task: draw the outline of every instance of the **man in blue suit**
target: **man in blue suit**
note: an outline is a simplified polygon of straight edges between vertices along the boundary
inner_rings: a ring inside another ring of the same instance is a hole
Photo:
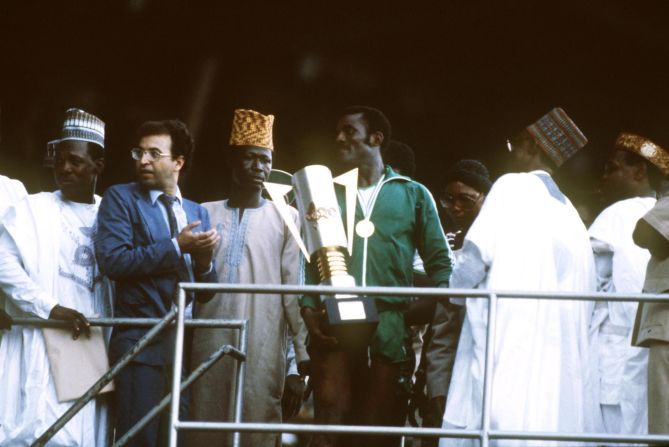
[[[220,239],[215,229],[211,229],[207,211],[198,204],[182,198],[178,185],[179,176],[189,167],[193,153],[193,141],[185,124],[177,120],[147,122],[138,127],[138,146],[131,151],[136,166],[138,182],[116,185],[108,189],[103,197],[98,216],[98,239],[96,243],[96,253],[101,271],[116,283],[114,306],[114,317],[164,317],[173,306],[177,282],[183,281],[216,282],[217,278],[212,263],[213,252]],[[126,432],[167,394],[169,388],[173,346],[173,331],[169,330],[161,334],[120,373],[116,380],[116,420],[117,438]],[[121,358],[149,329],[116,327],[113,331],[109,349],[110,360],[114,362]],[[145,447],[163,444],[167,426],[160,428],[160,422],[157,418],[135,437],[131,444]],[[198,294],[198,300],[209,300],[213,294]]]

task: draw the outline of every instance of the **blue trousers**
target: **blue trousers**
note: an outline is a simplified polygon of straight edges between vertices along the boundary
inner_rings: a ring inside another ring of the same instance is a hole
[[[115,408],[116,430],[116,439],[118,439],[129,430],[171,391],[171,377],[172,365],[148,365],[136,362],[130,362],[118,375],[115,382],[116,403]],[[147,447],[166,445],[168,438],[169,416],[169,407],[155,418],[129,441],[128,446]],[[180,419],[184,420],[187,416],[188,410],[188,399],[185,391],[180,398]]]

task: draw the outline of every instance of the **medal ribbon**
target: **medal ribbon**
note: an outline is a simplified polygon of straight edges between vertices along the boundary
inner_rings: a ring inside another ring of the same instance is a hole
[[[370,218],[377,198],[385,179],[385,174],[381,176],[372,193],[372,195],[368,203],[364,202],[359,191],[357,192],[358,196],[358,201],[360,204],[363,215],[363,220],[366,220],[372,223]],[[367,254],[368,237],[363,237],[363,252],[362,275],[362,287],[366,287],[366,276]]]

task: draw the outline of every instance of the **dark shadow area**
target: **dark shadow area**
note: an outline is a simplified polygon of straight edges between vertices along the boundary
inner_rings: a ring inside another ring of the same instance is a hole
[[[379,2],[341,3],[289,3],[191,2],[171,0],[121,0],[85,2],[4,2],[0,8],[0,96],[1,116],[0,173],[22,179],[31,193],[54,186],[41,164],[46,142],[57,135],[65,108],[78,106],[101,117],[107,124],[108,163],[99,188],[133,179],[130,151],[134,129],[146,119],[179,117],[190,125],[198,146],[194,169],[181,187],[185,195],[203,201],[222,197],[227,189],[227,169],[224,162],[233,108],[250,108],[275,115],[275,167],[291,172],[307,164],[330,163],[337,110],[353,102],[379,106],[390,117],[396,139],[410,143],[417,155],[417,178],[434,188],[449,165],[461,157],[479,158],[491,167],[495,176],[503,172],[506,138],[556,106],[562,106],[590,139],[587,148],[567,164],[559,180],[567,193],[590,197],[604,158],[619,132],[625,129],[648,137],[669,148],[669,91],[665,63],[669,55],[668,4],[662,0],[565,2],[444,2],[427,5],[408,3],[401,7]]]

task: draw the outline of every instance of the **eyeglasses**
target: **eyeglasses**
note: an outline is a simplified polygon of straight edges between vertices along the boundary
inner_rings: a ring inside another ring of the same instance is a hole
[[[470,210],[474,209],[480,200],[483,196],[482,192],[475,196],[462,193],[454,195],[445,194],[441,200],[443,206],[453,206],[457,203],[460,208],[464,210]]]
[[[152,162],[163,157],[172,157],[172,154],[163,154],[160,150],[155,148],[150,149],[133,148],[131,151],[131,155],[134,160],[140,161],[146,153],[148,161]]]

